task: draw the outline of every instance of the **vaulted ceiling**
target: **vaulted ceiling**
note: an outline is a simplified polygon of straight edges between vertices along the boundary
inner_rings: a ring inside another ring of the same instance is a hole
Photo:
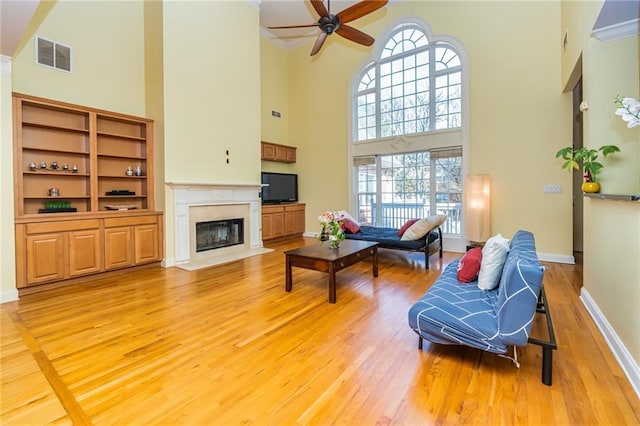
[[[0,3],[0,25],[1,29],[0,36],[0,54],[7,56],[12,57],[20,43],[27,27],[31,20],[39,4],[39,0],[2,0]]]
[[[285,48],[291,48],[314,40],[319,32],[318,28],[282,29],[278,30],[265,28],[269,26],[280,26],[316,23],[318,17],[308,0],[260,0],[260,23],[262,36],[275,42]],[[1,28],[0,39],[0,54],[7,56],[13,56],[20,43],[29,24],[40,2],[39,0],[1,0],[0,5]],[[637,32],[640,25],[640,2],[636,0],[606,0],[601,14],[593,30],[598,30],[598,26],[614,26],[623,23]],[[329,6],[332,13],[336,13],[358,2],[360,0],[331,0]],[[391,0],[387,7],[395,3],[403,0]],[[357,20],[353,25],[357,27]]]

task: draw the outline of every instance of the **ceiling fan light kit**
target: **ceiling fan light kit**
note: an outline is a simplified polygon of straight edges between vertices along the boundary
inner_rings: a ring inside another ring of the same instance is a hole
[[[327,8],[322,0],[309,0],[314,9],[320,17],[316,23],[312,24],[285,26],[267,27],[271,29],[279,29],[300,28],[318,26],[321,31],[313,47],[310,55],[312,56],[319,52],[327,37],[335,32],[341,36],[356,43],[367,46],[371,46],[374,42],[374,38],[363,32],[353,27],[345,24],[375,11],[381,8],[387,4],[389,0],[363,0],[334,15],[330,13],[330,0],[327,1]]]

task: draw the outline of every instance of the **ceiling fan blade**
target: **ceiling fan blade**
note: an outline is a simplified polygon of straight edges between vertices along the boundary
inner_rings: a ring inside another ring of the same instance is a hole
[[[312,56],[318,53],[327,37],[327,34],[324,32],[320,32],[320,33],[312,49],[310,56]]]
[[[367,46],[371,46],[374,42],[374,38],[363,32],[353,27],[346,25],[341,25],[335,32],[343,37],[359,44]]]
[[[387,4],[389,0],[362,0],[361,2],[357,3],[350,7],[338,13],[337,16],[341,24],[347,23],[351,21],[355,20],[376,10],[381,8]]]
[[[317,27],[318,25],[318,23],[314,23],[312,24],[295,25],[287,26],[269,26],[266,28],[271,29],[283,29],[298,28]]]
[[[313,7],[316,11],[320,17],[327,16],[329,16],[329,13],[323,2],[323,0],[310,0],[310,2]]]

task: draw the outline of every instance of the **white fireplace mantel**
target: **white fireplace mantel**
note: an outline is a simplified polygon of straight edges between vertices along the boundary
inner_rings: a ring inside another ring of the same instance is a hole
[[[247,248],[242,254],[234,253],[231,257],[215,253],[219,250],[212,250],[211,259],[207,262],[203,262],[208,266],[255,255],[264,252],[261,234],[260,192],[262,188],[262,184],[216,184],[194,183],[171,182],[166,185],[171,189],[173,196],[174,238],[174,245],[173,250],[175,266],[195,264],[196,259],[192,258],[190,230],[190,208],[201,206],[219,206],[248,205],[249,211],[249,224],[245,228],[245,238],[248,243]],[[202,264],[202,260],[198,260],[197,264]]]

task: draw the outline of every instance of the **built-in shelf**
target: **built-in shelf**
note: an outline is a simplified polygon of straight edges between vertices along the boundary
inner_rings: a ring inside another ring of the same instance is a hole
[[[635,194],[629,195],[607,194],[597,193],[583,193],[584,197],[601,199],[605,200],[624,201],[636,202],[640,201],[640,195]]]

